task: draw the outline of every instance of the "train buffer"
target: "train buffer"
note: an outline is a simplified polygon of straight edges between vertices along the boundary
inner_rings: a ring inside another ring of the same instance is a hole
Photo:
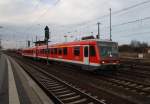
[[[55,104],[52,101],[44,92],[32,79],[15,61],[10,57],[4,54],[2,54],[0,58],[0,104]]]

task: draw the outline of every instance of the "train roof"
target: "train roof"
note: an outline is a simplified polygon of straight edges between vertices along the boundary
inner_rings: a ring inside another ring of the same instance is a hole
[[[68,45],[81,44],[86,44],[90,42],[91,43],[92,43],[96,42],[94,43],[99,42],[112,42],[110,43],[114,42],[109,40],[105,40],[93,39],[90,39],[86,40],[81,40],[70,42],[66,42],[60,43],[50,44],[50,46],[63,45],[61,44],[65,45],[70,44]]]
[[[86,40],[82,40],[70,42],[66,42],[60,43],[49,44],[48,48],[49,47],[54,47],[59,46],[72,45],[85,45],[90,43],[91,44],[96,44],[96,42],[105,42],[116,43],[116,42],[108,40],[104,40],[94,39],[90,39]],[[48,46],[46,45],[41,45],[43,46],[38,46],[38,49],[46,48]],[[36,46],[33,47],[24,49],[24,50],[29,49],[34,49]]]

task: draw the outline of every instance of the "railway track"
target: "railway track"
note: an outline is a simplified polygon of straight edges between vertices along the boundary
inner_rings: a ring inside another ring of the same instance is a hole
[[[55,76],[40,69],[41,68],[36,68],[32,66],[28,66],[23,64],[21,65],[32,77],[33,78],[39,83],[41,87],[45,89],[47,93],[51,95],[55,100],[56,104],[86,104],[107,104],[102,100],[98,100],[96,97],[92,96],[91,95],[86,93],[78,88],[75,87],[67,83]]]
[[[135,80],[137,79],[143,81],[141,82],[145,81],[143,82],[147,81],[149,83],[150,81],[148,81],[150,78],[150,62],[145,62],[147,63],[142,62],[142,60],[133,60],[133,63],[131,59],[130,60],[126,59],[124,59],[123,61],[122,59],[122,63],[120,69],[120,71],[119,69],[117,73],[119,76],[119,74],[123,76],[127,75],[125,76],[127,77],[134,78]]]
[[[132,103],[132,99],[135,104],[150,104],[149,103],[149,86],[146,85],[146,86],[142,83],[137,82],[132,80],[129,80],[125,78],[116,76],[104,76],[102,75],[98,76],[100,75],[93,76],[93,74],[87,75],[89,73],[87,72],[88,73],[84,72],[83,70],[83,73],[86,73],[86,76],[90,77],[88,78],[85,77],[85,76],[81,74],[80,77],[82,76],[83,80],[84,79],[82,82],[82,78],[79,82],[79,83],[83,83],[84,80],[89,80],[90,79],[91,79],[91,84],[90,82],[88,86],[92,86],[93,88],[98,90],[99,89],[100,89],[115,95],[116,96],[117,96],[121,95],[120,96],[122,99],[122,94],[125,94],[125,99],[131,101]],[[74,72],[73,73],[71,69],[70,72],[71,72],[69,75],[68,71],[70,70],[66,70],[64,74],[64,75],[61,73],[59,74],[61,79],[64,79],[63,76],[68,80],[67,82],[74,80],[74,81],[79,79],[77,78],[73,78],[72,72],[73,74]],[[48,67],[49,66],[45,67],[47,66],[34,65],[36,66],[40,68],[40,66],[43,70],[47,71]],[[58,70],[56,66],[56,73],[59,73],[59,71],[57,71]],[[137,101],[135,100],[134,102],[134,99],[137,99]],[[64,66],[62,66],[62,69],[63,69]],[[70,83],[74,83],[76,82],[72,82]],[[126,96],[130,96],[129,98]],[[142,101],[146,101],[144,102],[142,103]],[[33,63],[32,63],[30,64],[35,64]],[[61,66],[57,65],[60,67],[61,67]],[[81,73],[82,73],[82,71],[80,71]],[[67,74],[68,72],[68,76]],[[117,104],[116,102],[115,104]],[[118,104],[120,104],[119,102]],[[127,102],[126,104],[128,104]],[[95,82],[97,83],[94,83]],[[114,93],[115,91],[115,94]]]
[[[121,76],[125,78],[125,77],[129,79],[131,79],[138,82],[145,84],[149,84],[150,86],[150,73],[142,72],[142,70],[139,71],[135,69],[133,70],[128,69],[126,70],[119,70],[116,74],[118,75],[116,76]]]
[[[142,59],[129,59],[121,58],[120,61],[121,59],[122,67],[129,68],[142,69],[146,71],[150,71],[150,60],[145,61]]]
[[[112,76],[114,75],[105,75],[102,77],[101,75],[101,79],[104,78],[102,79],[109,82],[107,83],[111,83],[111,85],[116,86],[122,88],[123,88],[137,94],[150,98],[150,84],[141,83],[133,80],[117,76],[117,77]]]

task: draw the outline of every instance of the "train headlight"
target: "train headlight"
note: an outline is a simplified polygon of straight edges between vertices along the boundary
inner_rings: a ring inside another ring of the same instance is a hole
[[[119,61],[116,61],[116,63],[119,63]]]
[[[102,64],[106,63],[104,62],[106,61],[102,61]]]

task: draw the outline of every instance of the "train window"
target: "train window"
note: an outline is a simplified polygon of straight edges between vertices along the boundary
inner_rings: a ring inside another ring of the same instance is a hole
[[[57,54],[57,48],[54,48],[54,54]]]
[[[36,49],[36,54],[39,54],[40,52],[40,51]]]
[[[45,52],[46,55],[49,51],[50,50],[46,48],[44,52]]]
[[[90,46],[90,56],[96,56],[95,46],[94,48],[94,46]]]
[[[50,54],[54,54],[54,49],[52,47],[50,52],[52,53]]]
[[[46,54],[46,49],[43,49],[43,54]]]
[[[63,50],[63,54],[66,55],[67,55],[67,47],[64,47]]]
[[[50,54],[50,48],[48,48],[48,54]]]
[[[48,48],[44,49],[44,53],[46,54],[49,53],[50,49],[46,49]]]
[[[42,49],[40,49],[40,54],[42,54]]]
[[[84,57],[88,57],[88,46],[85,46],[84,49]]]
[[[62,48],[58,48],[58,54],[61,55],[62,53]]]
[[[78,46],[76,47],[74,47],[74,54],[75,56],[79,56],[80,54],[80,47]]]
[[[48,50],[44,49],[43,50],[43,54],[46,54],[46,51]]]

